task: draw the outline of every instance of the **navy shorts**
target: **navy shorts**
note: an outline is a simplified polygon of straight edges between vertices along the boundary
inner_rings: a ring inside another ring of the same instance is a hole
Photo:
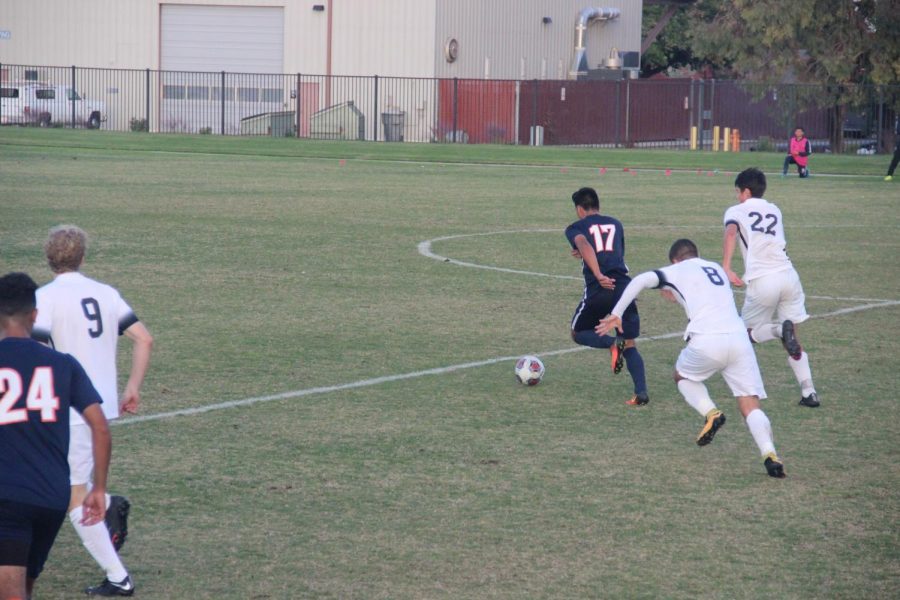
[[[66,510],[58,510],[7,500],[0,499],[0,566],[26,566],[28,579],[36,579],[43,569],[51,548],[66,516]]]
[[[576,332],[588,329],[593,330],[601,319],[609,315],[621,296],[629,280],[622,277],[625,281],[619,282],[615,290],[603,290],[583,298],[577,307],[571,323],[571,329]],[[640,319],[636,304],[632,301],[623,313],[622,320],[623,333],[620,335],[625,339],[636,339],[640,333]]]

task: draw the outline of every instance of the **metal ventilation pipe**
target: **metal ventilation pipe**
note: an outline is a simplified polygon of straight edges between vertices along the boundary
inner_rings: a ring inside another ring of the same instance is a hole
[[[590,7],[582,9],[579,15],[576,26],[576,41],[575,52],[571,69],[570,70],[570,75],[573,79],[577,78],[579,72],[583,72],[587,71],[587,67],[585,55],[586,51],[584,44],[584,34],[589,24],[595,20],[607,21],[617,18],[621,15],[621,11],[616,8],[593,8]]]

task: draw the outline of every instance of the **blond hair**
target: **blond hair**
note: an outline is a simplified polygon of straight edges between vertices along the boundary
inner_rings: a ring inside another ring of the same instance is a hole
[[[60,225],[51,229],[44,247],[46,257],[51,270],[55,273],[78,271],[83,261],[87,245],[87,234],[80,228],[74,225]]]

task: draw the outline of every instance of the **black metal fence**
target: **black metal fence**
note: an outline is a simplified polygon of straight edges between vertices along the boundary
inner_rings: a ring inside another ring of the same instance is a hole
[[[135,70],[0,64],[0,123],[93,128],[120,131],[230,135],[260,135],[328,139],[409,142],[530,144],[690,148],[694,128],[697,148],[711,148],[716,127],[740,131],[741,149],[774,149],[783,145],[795,126],[803,126],[818,147],[827,147],[840,127],[848,149],[887,147],[893,141],[900,86],[862,86],[841,90],[843,99],[852,96],[852,102],[836,105],[837,92],[824,86],[786,85],[761,87],[734,81],[677,79],[659,80],[570,81],[449,79]]]

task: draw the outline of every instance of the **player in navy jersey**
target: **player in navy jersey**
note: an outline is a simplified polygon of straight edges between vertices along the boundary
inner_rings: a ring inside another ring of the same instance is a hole
[[[630,281],[624,257],[625,251],[624,227],[616,218],[600,214],[599,196],[593,188],[585,187],[576,191],[572,196],[578,220],[567,227],[565,233],[572,248],[572,256],[582,259],[584,282],[584,291],[571,322],[571,336],[576,343],[593,348],[609,348],[611,353],[611,366],[614,373],[619,373],[625,363],[634,382],[634,395],[625,403],[634,406],[644,405],[649,402],[643,360],[635,345],[635,340],[640,334],[640,320],[635,303],[630,303],[623,316],[623,331],[620,337],[596,334],[595,328],[599,321],[609,313]]]
[[[11,273],[0,278],[0,598],[29,598],[66,514],[70,496],[68,454],[69,438],[69,408],[77,410],[91,429],[95,467],[92,490],[83,501],[83,521],[87,524],[102,522],[105,514],[105,495],[111,444],[107,422],[100,406],[101,399],[81,365],[72,357],[46,347],[30,338],[36,315],[36,283],[24,273]]]

